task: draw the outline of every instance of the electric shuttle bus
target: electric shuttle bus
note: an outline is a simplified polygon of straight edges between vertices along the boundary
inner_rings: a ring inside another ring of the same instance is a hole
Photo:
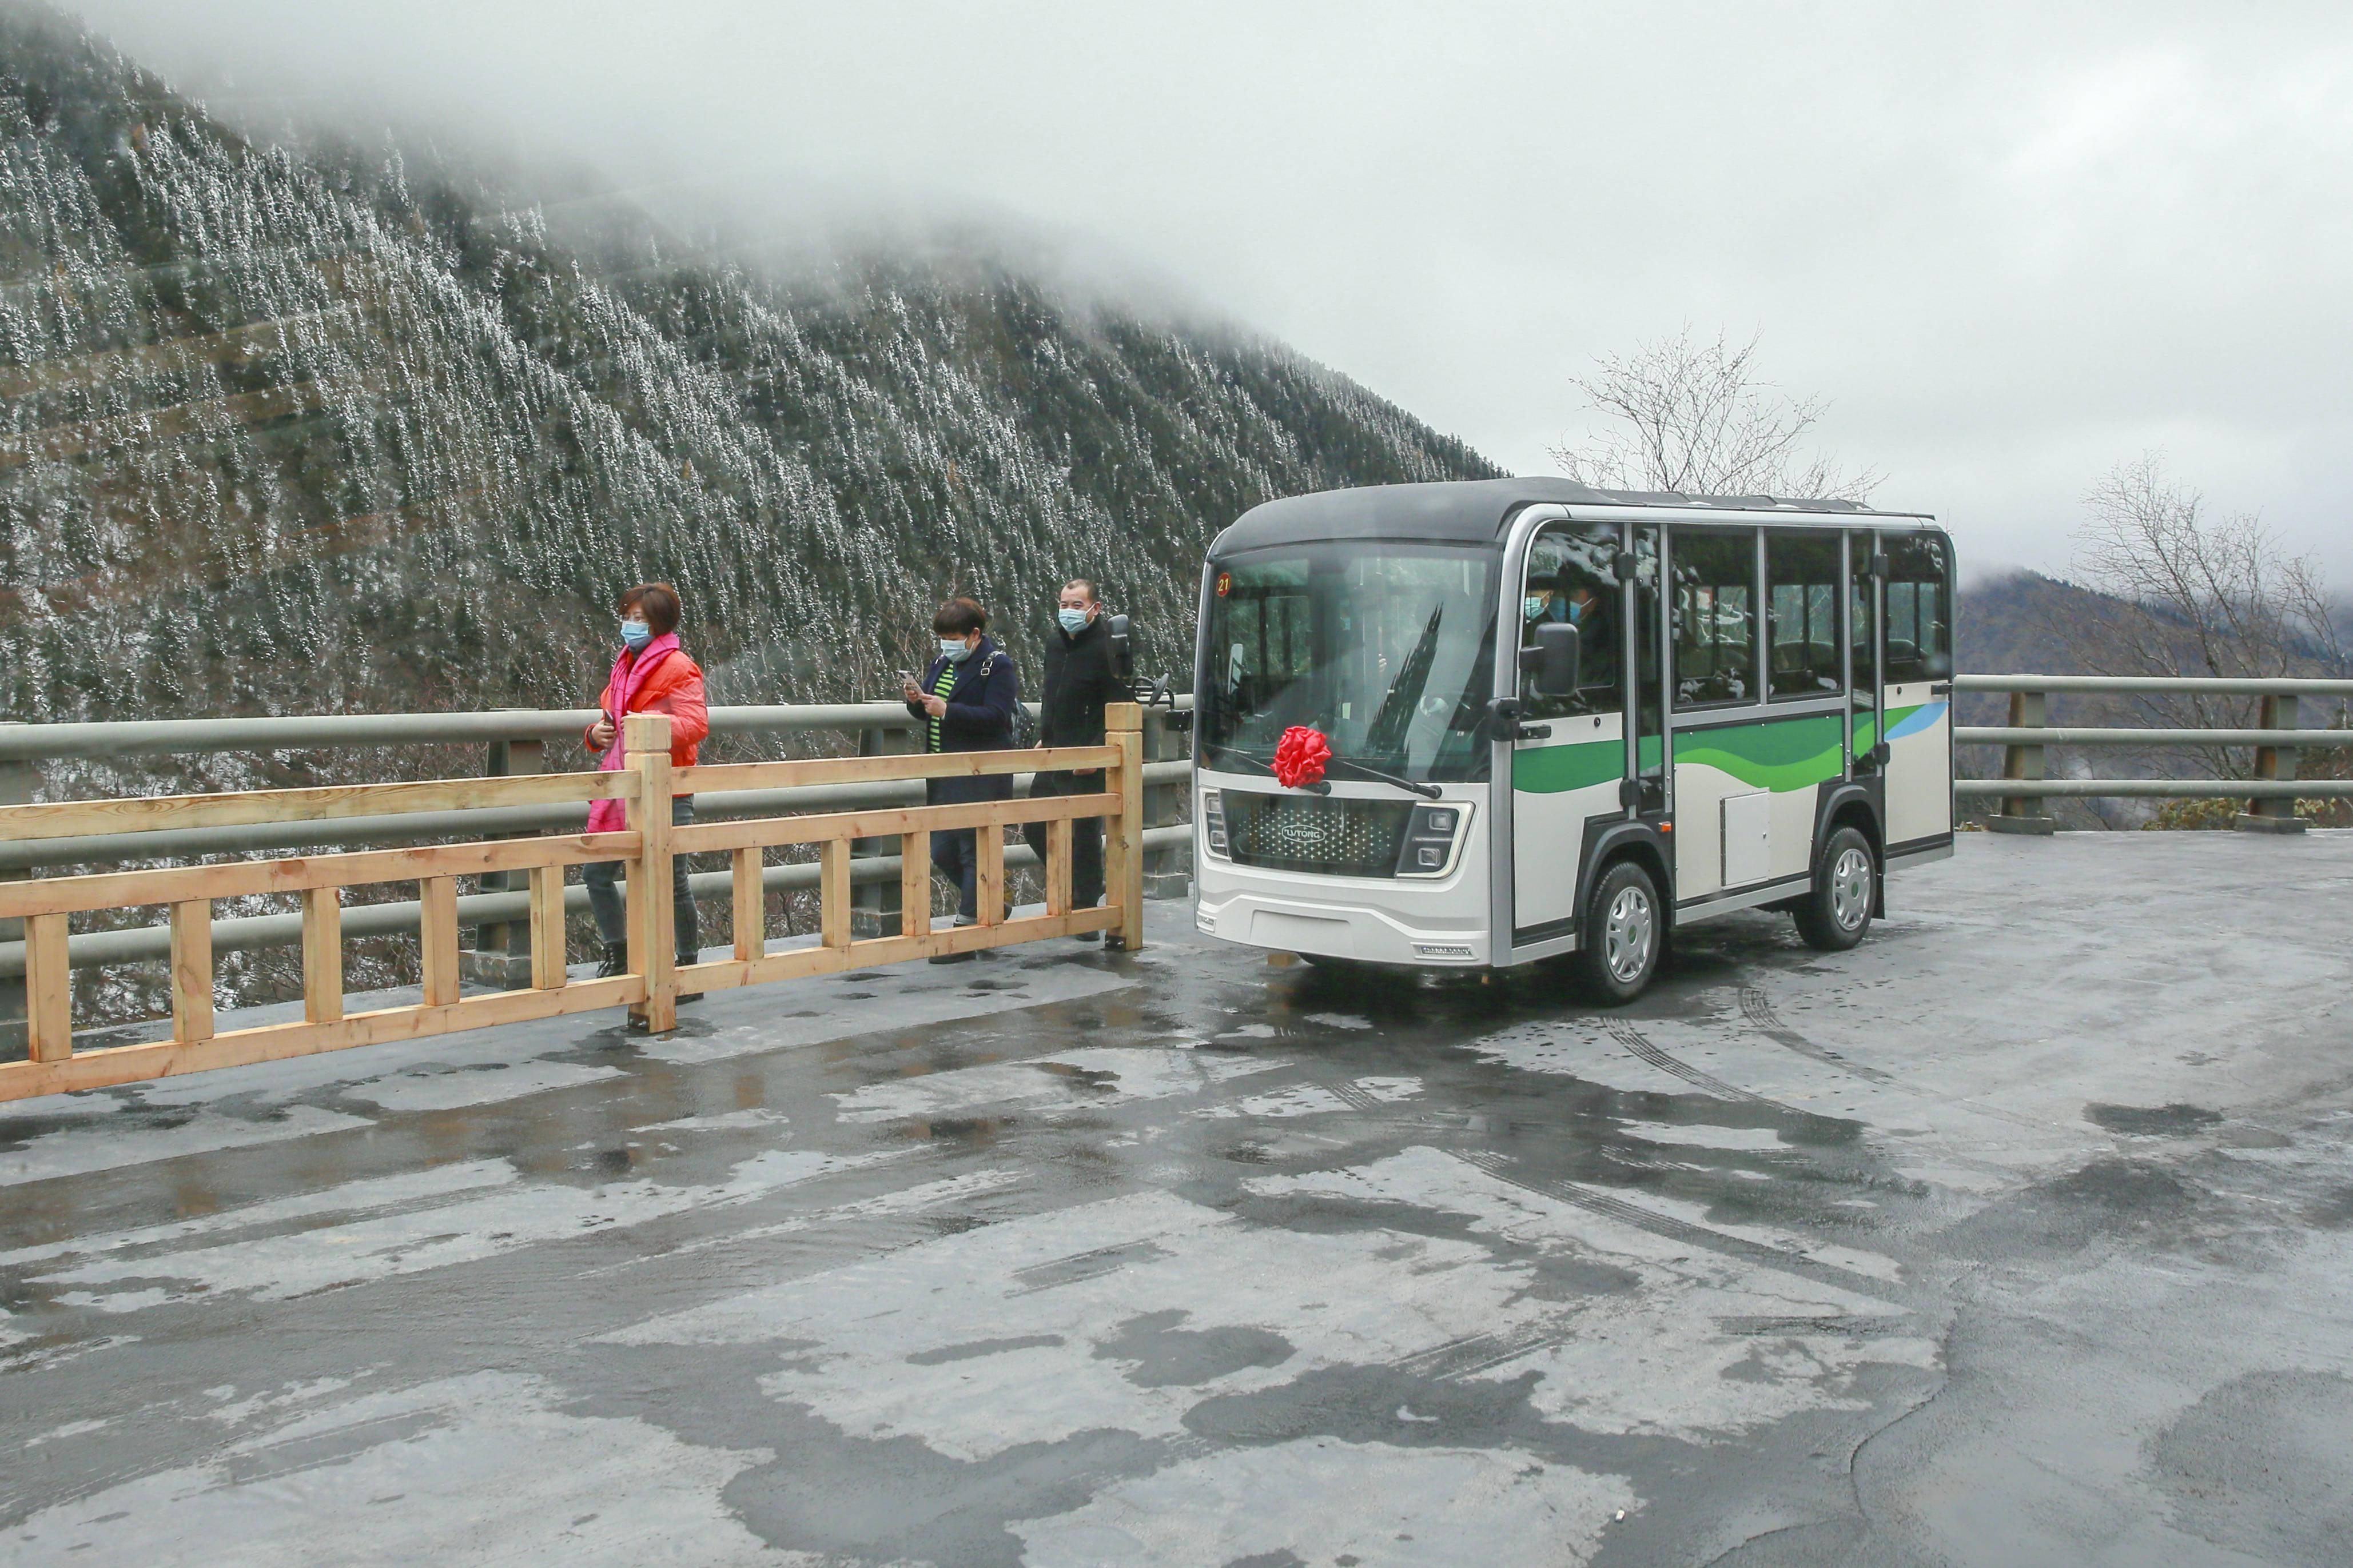
[[[1886,871],[1951,854],[1952,546],[1929,516],[1873,511],[1847,502],[1621,493],[1543,479],[1373,487],[1286,498],[1252,509],[1215,539],[1206,563],[1199,619],[1195,733],[1197,924],[1216,938],[1322,962],[1488,970],[1570,953],[1600,1000],[1623,1002],[1646,985],[1672,927],[1746,907],[1788,910],[1815,948],[1851,948],[1882,910]]]

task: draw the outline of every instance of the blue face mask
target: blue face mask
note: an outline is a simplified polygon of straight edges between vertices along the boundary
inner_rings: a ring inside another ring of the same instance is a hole
[[[1058,621],[1064,633],[1074,636],[1083,629],[1088,623],[1089,616],[1087,610],[1064,607],[1058,611]]]
[[[952,663],[960,663],[968,658],[971,651],[963,639],[944,637],[939,639],[942,656]]]
[[[649,644],[654,636],[649,624],[640,620],[625,620],[620,623],[621,637],[626,646],[632,651],[640,651]]]
[[[1524,601],[1524,618],[1533,621],[1543,614],[1547,602],[1545,597],[1537,595],[1529,595]]]
[[[1575,625],[1580,624],[1585,605],[1576,601],[1571,601],[1569,607],[1570,624]]]

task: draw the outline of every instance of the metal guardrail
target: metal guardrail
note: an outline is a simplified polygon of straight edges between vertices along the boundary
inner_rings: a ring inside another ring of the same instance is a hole
[[[601,716],[598,710],[516,710],[471,712],[355,714],[0,725],[0,762],[31,763],[56,759],[314,750],[525,741],[575,740]],[[855,704],[714,706],[708,710],[713,735],[833,731],[913,731],[915,722],[900,702]]]
[[[2030,807],[2048,798],[2239,799],[2247,804],[2236,825],[2255,830],[2295,831],[2305,826],[2295,813],[2297,799],[2353,798],[2353,779],[2298,780],[2297,763],[2301,751],[2353,748],[2353,728],[2314,729],[2298,726],[2299,703],[2304,698],[2353,700],[2353,680],[2323,679],[2006,675],[1956,677],[1955,691],[2004,693],[2010,696],[2008,723],[1998,726],[1955,726],[1955,745],[2000,745],[2005,752],[2001,779],[1955,779],[1956,799],[1996,800],[2000,810],[1986,826],[2003,831],[2046,834],[2055,829],[2054,819]],[[2199,729],[2049,725],[2048,702],[2052,695],[2149,695],[2252,697],[2261,700],[2254,727]],[[2157,750],[2253,748],[2253,776],[2245,779],[2048,778],[2046,752],[2052,747]]]
[[[2162,693],[2183,695],[2213,695],[2353,698],[2353,680],[2288,678],[2168,678],[2021,674],[2017,675],[1961,675],[1954,678],[1953,686],[1959,691],[2062,694],[2112,694]]]

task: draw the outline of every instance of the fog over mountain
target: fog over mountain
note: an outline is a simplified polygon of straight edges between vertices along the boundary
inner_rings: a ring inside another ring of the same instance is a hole
[[[0,706],[14,720],[578,704],[610,646],[612,593],[643,575],[678,583],[718,700],[871,697],[923,637],[939,595],[970,590],[998,608],[1017,652],[1031,648],[1064,576],[1093,574],[1142,626],[1145,668],[1184,669],[1200,550],[1214,531],[1264,497],[1324,486],[1489,475],[1491,464],[1342,375],[1243,332],[1144,316],[970,245],[831,254],[822,272],[745,264],[610,199],[580,213],[501,188],[422,146],[255,143],[54,17],[0,13],[0,563],[16,650],[0,679]]]
[[[1826,0],[1799,7],[1523,0],[1451,7],[1396,0],[1203,0],[1187,6],[723,0],[670,7],[596,0],[70,0],[81,15],[237,121],[267,127],[330,110],[353,128],[507,149],[643,201],[702,201],[752,226],[801,226],[813,216],[985,223],[1052,237],[1098,272],[1162,281],[1358,378],[1518,472],[1548,471],[1547,447],[1588,420],[1570,377],[1683,327],[1761,342],[1765,374],[1831,405],[1820,437],[1847,462],[1884,471],[1883,504],[1936,510],[1953,525],[1963,560],[2066,572],[2083,495],[2111,466],[2156,448],[2221,511],[2256,511],[2353,585],[2352,379],[2353,7],[2321,0],[2224,7],[2177,0],[2006,0],[1945,7]]]

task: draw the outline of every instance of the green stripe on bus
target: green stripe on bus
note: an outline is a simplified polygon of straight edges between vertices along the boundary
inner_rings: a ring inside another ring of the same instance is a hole
[[[1623,738],[1605,740],[1520,750],[1513,755],[1513,786],[1517,791],[1528,793],[1562,793],[1617,780],[1623,776]],[[1641,738],[1640,764],[1645,771],[1658,767],[1661,756],[1659,737],[1652,735]]]
[[[1684,733],[1678,737],[1676,762],[1713,766],[1756,788],[1781,791],[1799,789],[1839,776],[1841,721],[1837,714],[1820,714]],[[1623,775],[1623,742],[1614,739],[1516,751],[1513,762],[1513,788],[1525,793],[1560,793],[1608,783]],[[1854,744],[1862,751],[1874,743],[1874,724],[1868,715],[1857,715]],[[1657,736],[1642,737],[1640,763],[1645,771],[1657,767],[1661,754]],[[1895,710],[1890,717],[1898,724],[1917,708]]]

